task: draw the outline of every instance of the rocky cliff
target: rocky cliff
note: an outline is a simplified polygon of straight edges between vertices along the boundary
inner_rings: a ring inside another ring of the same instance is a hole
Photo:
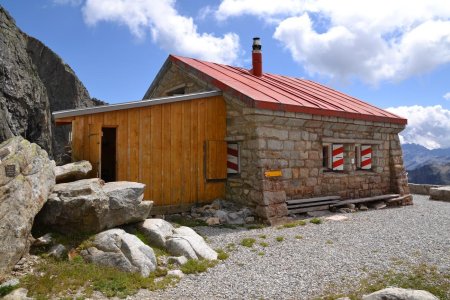
[[[38,40],[22,32],[16,25],[14,20],[4,8],[0,6],[0,142],[14,136],[20,135],[39,145],[58,161],[64,161],[65,147],[68,143],[69,127],[54,127],[51,116],[52,111],[92,106],[103,103],[92,100],[88,92],[72,70],[60,57]]]

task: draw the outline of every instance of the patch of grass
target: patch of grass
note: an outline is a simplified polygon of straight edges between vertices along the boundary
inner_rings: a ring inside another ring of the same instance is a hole
[[[251,248],[256,241],[254,238],[244,238],[241,242],[240,244],[243,246]]]
[[[298,239],[303,239],[303,236],[301,235],[296,235],[295,238]]]
[[[216,257],[220,260],[224,260],[228,259],[229,255],[229,254],[224,251],[224,250],[220,248],[215,250],[218,254],[218,257]]]
[[[319,218],[312,218],[309,222],[313,224],[316,224],[317,225],[322,223],[323,221]]]
[[[325,294],[315,299],[324,299],[328,300],[335,299],[346,296],[353,300],[354,299],[361,299],[363,294],[369,294],[389,286],[411,289],[426,290],[433,294],[439,299],[448,300],[450,299],[450,270],[442,271],[438,270],[435,266],[424,264],[414,265],[410,264],[406,269],[402,269],[402,271],[396,270],[382,271],[371,273],[366,277],[362,279],[352,287],[351,291],[346,293],[341,290],[335,290],[346,288],[341,286],[338,288],[334,287],[334,292],[330,294]]]
[[[170,255],[165,249],[153,246],[152,247],[152,248],[154,252],[154,253],[157,258],[163,256],[170,256]]]
[[[17,284],[16,286],[12,286],[8,285],[9,286],[0,287],[0,297],[3,297],[10,293],[14,290],[18,288]]]
[[[233,243],[229,243],[228,245],[227,243],[226,250],[229,252],[234,251],[236,249],[236,245]]]
[[[168,272],[167,269],[162,268],[158,267],[157,267],[154,272],[155,277],[161,277],[166,276]]]
[[[260,242],[259,244],[263,247],[267,247],[270,245],[266,242]]]
[[[218,262],[217,261],[205,260],[197,260],[191,259],[186,262],[188,263],[183,264],[180,269],[183,273],[188,274],[196,274],[201,273],[207,271],[209,267],[210,268],[216,266]]]
[[[259,235],[259,238],[264,239],[268,238],[267,237],[266,235]]]
[[[62,244],[68,248],[68,249],[73,248],[75,248],[86,249],[90,247],[89,242],[92,243],[95,234],[91,233],[76,233],[68,234],[52,233],[52,236],[55,242],[55,244]]]
[[[284,241],[284,237],[282,236],[278,236],[277,238],[276,236],[276,241],[279,242],[280,242]]]
[[[296,227],[301,226],[305,226],[306,224],[307,223],[303,220],[297,220],[292,222],[291,222],[283,224],[283,225],[277,227],[277,229],[293,228]]]
[[[227,223],[223,224],[215,225],[215,227],[222,228],[232,229],[236,229],[240,226],[232,224],[225,224]]]
[[[64,261],[46,260],[40,263],[37,267],[37,274],[44,274],[43,276],[37,275],[28,275],[23,278],[20,285],[29,290],[30,295],[38,299],[58,298],[64,296],[68,296],[81,289],[86,297],[90,297],[94,290],[98,291],[109,297],[118,297],[123,298],[129,295],[135,294],[139,289],[143,288],[151,290],[164,289],[177,283],[180,280],[174,276],[168,276],[161,280],[155,282],[156,274],[152,273],[149,277],[145,278],[137,273],[128,273],[120,271],[114,268],[85,263],[81,257],[77,257],[70,261]]]
[[[265,254],[266,253],[261,251],[259,252],[258,253],[259,256],[264,256]]]
[[[266,228],[268,226],[264,224],[250,224],[252,225],[248,225],[245,227],[249,230],[260,229]]]
[[[207,225],[206,221],[199,219],[193,219],[181,216],[174,216],[170,218],[170,222],[176,223],[177,224],[181,226],[193,227],[202,226],[208,226],[208,223]]]
[[[328,240],[327,239],[326,244],[333,244],[333,241],[332,240]]]

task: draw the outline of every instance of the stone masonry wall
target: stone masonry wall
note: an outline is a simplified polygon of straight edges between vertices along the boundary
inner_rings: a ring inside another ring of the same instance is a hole
[[[398,133],[404,129],[403,125],[392,124],[288,112],[263,110],[246,107],[242,102],[231,95],[224,93],[227,109],[227,141],[239,143],[241,174],[229,176],[226,186],[226,199],[255,208],[258,215],[273,224],[288,215],[286,200],[332,195],[339,195],[344,199],[366,197],[390,193],[409,194],[406,173],[403,166],[402,153]],[[212,85],[184,72],[174,65],[170,65],[167,72],[152,93],[152,97],[165,96],[165,91],[186,83],[188,93],[217,89]],[[324,142],[344,144],[344,172],[327,171],[322,166],[322,147]],[[357,170],[352,161],[355,157],[355,144],[372,144],[372,170]],[[266,178],[263,173],[268,170],[282,170],[282,177]]]

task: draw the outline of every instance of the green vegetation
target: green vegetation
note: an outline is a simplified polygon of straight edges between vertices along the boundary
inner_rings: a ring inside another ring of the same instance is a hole
[[[265,254],[266,253],[261,251],[259,252],[258,253],[259,256],[264,256]]]
[[[245,227],[249,230],[258,229],[262,229],[267,227],[267,225],[263,224],[250,224],[252,225],[248,225]]]
[[[161,280],[155,281],[156,273],[152,273],[148,278],[143,278],[140,274],[123,272],[111,267],[106,267],[85,263],[81,257],[77,257],[71,261],[64,261],[46,260],[40,263],[37,267],[37,274],[41,273],[45,275],[28,275],[23,278],[20,285],[29,290],[30,295],[38,299],[57,298],[70,295],[81,288],[87,297],[91,296],[93,291],[98,291],[109,297],[118,297],[123,298],[129,295],[135,294],[141,288],[152,290],[164,289],[177,283],[180,280],[174,276],[168,276]]]
[[[226,260],[229,256],[229,254],[224,251],[224,250],[220,248],[215,250],[218,254],[218,257],[216,257],[220,260]]]
[[[244,238],[241,242],[240,244],[243,246],[251,248],[256,241],[254,238]]]
[[[259,235],[259,238],[264,239],[268,238],[267,237],[266,235]]]
[[[303,220],[297,220],[292,222],[286,223],[276,228],[279,229],[292,228],[300,226],[305,226],[306,224],[307,223]]]
[[[309,222],[313,224],[317,224],[317,225],[322,223],[323,221],[319,218],[314,218],[309,221]]]
[[[332,240],[328,240],[327,239],[326,244],[333,244],[333,241]]]
[[[218,261],[204,260],[198,260],[190,259],[183,265],[182,265],[180,269],[183,273],[188,274],[196,274],[204,272],[208,270],[208,269],[217,265]]]
[[[439,270],[434,266],[423,264],[418,265],[408,265],[406,269],[402,269],[402,271],[392,270],[385,272],[380,271],[369,274],[366,278],[361,279],[359,283],[352,287],[350,292],[346,293],[341,289],[345,289],[345,287],[333,288],[327,288],[327,291],[334,290],[333,294],[326,294],[316,299],[331,300],[346,296],[353,300],[361,299],[363,294],[369,294],[385,288],[389,286],[411,289],[425,290],[430,292],[440,299],[445,300],[450,300],[450,270],[442,271]]]
[[[229,252],[231,252],[235,250],[236,249],[236,245],[233,243],[229,243],[228,245],[227,243],[226,250]]]
[[[264,242],[260,242],[260,245],[263,247],[267,247],[270,245],[268,243]]]
[[[284,241],[284,237],[282,236],[278,236],[277,238],[276,236],[276,241],[280,242]]]
[[[295,238],[298,239],[303,239],[303,236],[301,235],[296,235]]]
[[[0,297],[2,297],[10,293],[19,286],[6,286],[4,287],[0,287]]]

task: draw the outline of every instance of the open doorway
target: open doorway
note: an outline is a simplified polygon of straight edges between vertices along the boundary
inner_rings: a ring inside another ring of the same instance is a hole
[[[102,128],[101,161],[101,178],[106,182],[116,181],[116,128]]]

